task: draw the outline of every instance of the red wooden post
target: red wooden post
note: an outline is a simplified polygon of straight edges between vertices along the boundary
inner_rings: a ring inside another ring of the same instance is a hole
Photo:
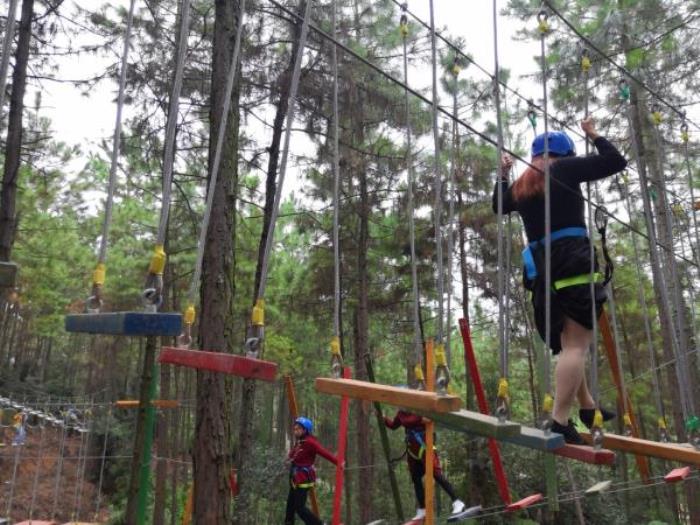
[[[335,486],[333,504],[332,525],[340,525],[340,520],[344,474],[344,466],[346,453],[349,403],[349,398],[344,395],[341,399],[339,421],[339,429],[337,455],[338,463],[336,467]],[[351,379],[351,371],[350,367],[343,367],[343,379]]]
[[[459,324],[464,346],[465,356],[467,360],[478,403],[479,409],[482,414],[489,414],[489,409],[478,367],[471,339],[470,330],[466,319],[460,319]],[[498,489],[501,499],[505,505],[510,505],[511,499],[508,483],[502,463],[499,448],[495,439],[489,438],[488,442],[490,454],[492,459]]]

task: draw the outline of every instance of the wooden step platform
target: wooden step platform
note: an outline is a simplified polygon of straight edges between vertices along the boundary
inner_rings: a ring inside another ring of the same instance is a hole
[[[315,382],[316,391],[326,394],[349,397],[355,399],[377,402],[408,409],[415,412],[444,413],[458,410],[461,405],[460,397],[449,395],[441,396],[436,393],[409,389],[373,383],[364,381],[349,379],[317,378]]]
[[[583,445],[577,445],[565,444],[565,445],[552,451],[553,454],[589,464],[614,466],[616,457],[613,451],[603,448],[597,450],[591,446]]]
[[[64,322],[66,332],[112,335],[133,336],[179,336],[182,329],[182,315],[178,313],[150,313],[133,311],[135,312],[123,312],[75,314],[67,315]]]
[[[278,367],[277,363],[247,357],[239,355],[171,347],[162,347],[158,359],[161,364],[170,364],[242,377],[272,382],[276,380]]]
[[[506,436],[501,440],[507,443],[510,443],[532,449],[550,452],[563,447],[565,443],[563,435],[551,432],[547,435],[543,430],[532,427],[521,426],[519,434],[514,436]]]
[[[177,408],[181,405],[178,400],[153,400],[152,403],[154,407],[161,409],[170,409]],[[115,407],[121,409],[131,409],[139,407],[139,400],[119,400],[115,402]]]

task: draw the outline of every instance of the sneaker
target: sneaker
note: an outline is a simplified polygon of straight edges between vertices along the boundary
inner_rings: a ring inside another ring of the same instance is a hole
[[[426,514],[425,509],[423,508],[418,508],[416,514],[411,520],[412,521],[421,520],[425,518]]]
[[[566,426],[559,423],[555,420],[552,420],[551,432],[559,433],[563,435],[566,443],[576,445],[585,445],[585,443],[575,427],[573,421],[569,419]]]
[[[592,429],[595,412],[595,408],[580,408],[579,411],[579,416],[582,422],[588,429]],[[600,408],[604,421],[608,421],[613,419],[616,417],[616,413],[607,410],[603,408]]]
[[[459,500],[461,499],[456,499],[452,504],[452,509],[451,514],[460,514],[464,511],[466,507],[463,501]]]

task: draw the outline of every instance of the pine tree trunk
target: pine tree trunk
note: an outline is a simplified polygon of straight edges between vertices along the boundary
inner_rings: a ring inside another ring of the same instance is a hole
[[[0,200],[0,261],[9,261],[14,241],[17,224],[16,207],[17,180],[20,166],[23,126],[23,120],[24,98],[31,37],[34,0],[23,0],[22,4],[18,43],[16,52],[15,65],[12,78],[12,87],[5,154],[4,170]],[[5,89],[4,85],[0,89]]]
[[[260,284],[264,252],[267,241],[277,189],[277,179],[281,145],[285,122],[289,107],[289,94],[291,87],[291,80],[298,48],[302,22],[298,21],[294,27],[294,40],[288,64],[277,80],[279,94],[273,126],[271,143],[268,149],[269,154],[266,178],[266,188],[262,230],[258,248],[258,256],[253,293],[252,297],[256,297]],[[255,465],[253,453],[256,385],[256,381],[252,379],[243,379],[241,387],[241,401],[238,445],[235,463],[237,467],[242,490],[237,500],[235,522],[240,525],[254,524],[253,515],[251,511],[253,504],[253,491],[246,489],[245,485],[251,478]],[[301,2],[298,13],[303,14],[306,2]]]
[[[200,348],[212,351],[232,351],[234,338],[231,329],[232,324],[234,288],[233,272],[234,266],[235,214],[238,167],[237,160],[239,115],[238,90],[234,88],[226,129],[219,173],[216,186],[207,189],[213,193],[211,216],[204,250],[200,313]],[[194,474],[194,523],[200,525],[221,524],[230,522],[230,494],[228,480],[230,469],[229,452],[230,423],[227,413],[225,379],[221,374],[197,372],[197,409],[193,450]],[[224,100],[224,91],[234,45],[240,12],[239,1],[216,0],[215,13],[211,97],[209,164],[211,169]]]

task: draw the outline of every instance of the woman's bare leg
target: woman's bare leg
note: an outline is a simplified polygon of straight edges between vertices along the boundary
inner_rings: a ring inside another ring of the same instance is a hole
[[[585,384],[585,365],[592,332],[569,318],[565,318],[563,330],[561,336],[562,351],[560,352],[555,370],[555,393],[553,414],[553,419],[562,425],[566,425],[568,420],[570,410],[574,400],[581,389],[585,388],[584,394],[589,390]]]

